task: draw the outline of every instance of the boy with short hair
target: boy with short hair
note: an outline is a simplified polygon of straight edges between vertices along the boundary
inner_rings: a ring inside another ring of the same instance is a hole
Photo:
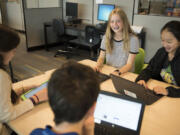
[[[49,103],[52,109],[55,116],[54,120],[56,125],[57,126],[53,127],[47,126],[46,129],[36,129],[30,134],[33,135],[60,135],[58,134],[65,135],[94,135],[94,120],[93,115],[95,108],[97,97],[100,89],[99,82],[98,78],[95,72],[91,68],[73,61],[70,61],[64,64],[63,64],[61,68],[57,69],[52,75],[49,81],[48,86],[48,93]]]

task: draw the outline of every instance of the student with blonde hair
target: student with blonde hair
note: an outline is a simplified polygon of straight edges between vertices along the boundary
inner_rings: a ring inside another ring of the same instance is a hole
[[[118,8],[116,8],[110,13],[109,17],[106,32],[102,40],[100,49],[101,49],[99,57],[97,61],[97,64],[95,68],[96,71],[100,71],[102,68],[105,60],[107,64],[117,68],[115,71],[115,73],[121,75],[119,74],[124,73],[129,71],[133,71],[134,67],[134,63],[136,54],[138,53],[139,47],[139,41],[138,39],[131,28],[127,17],[125,13],[122,9]]]

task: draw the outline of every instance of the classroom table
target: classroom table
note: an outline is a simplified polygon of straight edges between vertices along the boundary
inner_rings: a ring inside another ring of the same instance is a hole
[[[172,98],[164,96],[159,100],[151,105],[145,107],[145,109],[141,127],[140,134],[141,135],[180,135],[180,108],[177,106],[180,106],[180,98]],[[54,119],[53,114],[49,106],[48,102],[47,102],[39,104],[30,111],[24,114],[16,119],[9,122],[8,125],[11,128],[19,135],[29,135],[29,134],[33,129],[38,128],[43,128],[46,126],[44,125],[49,125],[54,126],[53,117]],[[35,82],[40,83],[40,80],[44,80],[42,82],[49,79],[54,69],[53,69],[46,72],[42,75],[38,76],[25,80],[26,83]],[[100,84],[101,89],[104,90],[117,93],[112,83],[111,79],[110,79]],[[152,88],[157,85],[160,85],[165,87],[169,86],[169,84],[155,80],[151,79],[147,84],[149,88]],[[132,73],[128,72],[128,73],[123,74],[120,76],[129,80],[134,81],[137,75],[137,74]],[[102,70],[103,73],[108,74],[109,74],[113,72],[115,68],[111,67],[112,66],[105,65]],[[92,67],[95,66],[96,62],[89,60],[81,60],[83,61],[78,62]],[[17,88],[19,82],[13,85],[16,86]]]

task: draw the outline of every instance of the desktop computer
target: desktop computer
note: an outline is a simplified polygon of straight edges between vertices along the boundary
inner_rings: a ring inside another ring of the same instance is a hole
[[[76,24],[80,24],[81,23],[81,19],[78,19],[78,3],[66,2],[66,23],[69,23],[71,25]]]
[[[78,16],[78,3],[76,3],[66,2],[66,16],[73,18],[77,18]]]
[[[104,22],[102,23],[100,23],[96,25],[96,28],[100,31],[101,31],[105,32],[106,30],[108,19],[111,12],[115,7],[115,5],[109,4],[98,4],[98,7],[97,20],[102,21]]]

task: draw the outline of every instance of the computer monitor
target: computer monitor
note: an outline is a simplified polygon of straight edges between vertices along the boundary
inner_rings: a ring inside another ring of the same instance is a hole
[[[76,3],[66,2],[66,16],[72,17],[73,18],[77,18],[78,16],[78,3]]]
[[[97,20],[102,21],[108,21],[109,13],[110,15],[111,11],[115,8],[115,5],[107,4],[98,4],[98,9]]]

